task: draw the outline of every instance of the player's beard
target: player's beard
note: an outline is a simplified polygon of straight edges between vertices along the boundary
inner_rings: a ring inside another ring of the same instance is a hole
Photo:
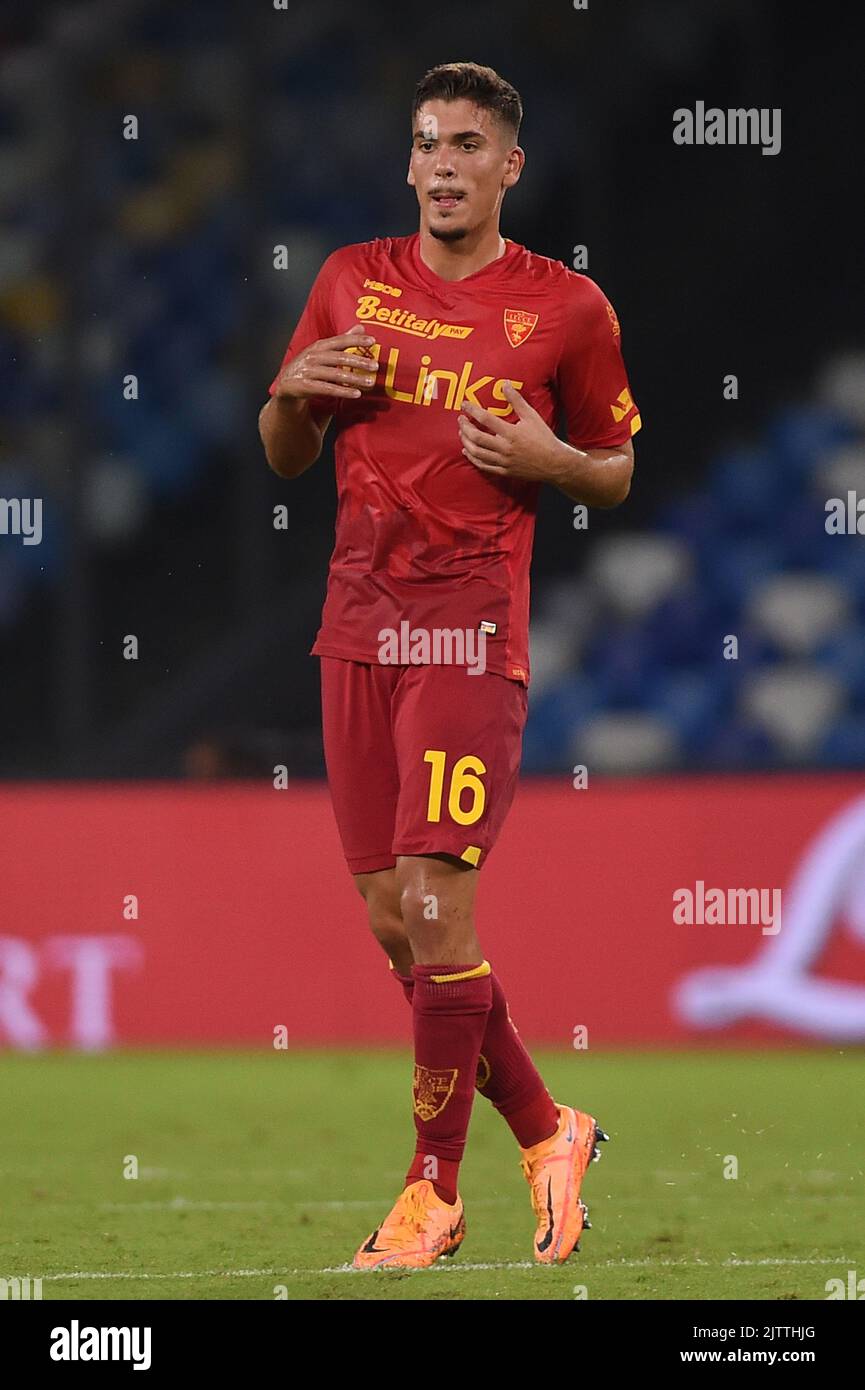
[[[447,226],[435,227],[430,225],[429,230],[432,237],[439,240],[447,242],[454,242],[463,239],[467,234],[469,229],[465,227],[451,227]]]

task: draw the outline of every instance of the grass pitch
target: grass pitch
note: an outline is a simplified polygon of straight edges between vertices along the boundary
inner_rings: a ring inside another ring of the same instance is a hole
[[[0,1277],[43,1278],[43,1299],[468,1299],[826,1299],[826,1280],[865,1272],[865,1051],[828,1049],[808,1052],[636,1054],[536,1053],[554,1096],[595,1114],[612,1137],[601,1162],[591,1165],[583,1190],[594,1224],[567,1265],[551,1269],[532,1266],[533,1214],[512,1136],[488,1102],[477,1096],[461,1187],[469,1232],[458,1256],[427,1271],[360,1274],[345,1269],[359,1243],[386,1213],[399,1190],[412,1151],[409,1051],[167,1052],[0,1056],[3,1123],[0,1127]]]

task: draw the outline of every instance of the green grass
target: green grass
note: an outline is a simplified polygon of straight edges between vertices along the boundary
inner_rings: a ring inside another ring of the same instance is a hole
[[[361,1275],[340,1269],[394,1201],[411,1153],[408,1052],[164,1052],[0,1057],[0,1277],[42,1277],[44,1299],[273,1299],[280,1284],[290,1299],[573,1299],[582,1284],[589,1299],[825,1299],[825,1281],[856,1269],[865,1277],[865,1052],[827,1049],[814,1052],[638,1054],[539,1053],[536,1057],[555,1096],[595,1113],[612,1137],[601,1162],[590,1167],[583,1190],[594,1222],[577,1255],[559,1269],[531,1266],[533,1218],[514,1140],[489,1103],[477,1097],[461,1184],[469,1230],[458,1257],[428,1271]],[[726,1154],[738,1157],[738,1179],[722,1177]],[[122,1177],[127,1154],[140,1163],[137,1181]]]

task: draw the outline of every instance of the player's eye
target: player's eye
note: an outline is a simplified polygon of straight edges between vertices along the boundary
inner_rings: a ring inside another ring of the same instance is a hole
[[[418,147],[420,151],[425,152],[429,152],[432,148],[432,142],[428,141],[420,143]]]
[[[473,142],[463,142],[462,148],[468,150],[472,151],[478,148],[477,144]]]

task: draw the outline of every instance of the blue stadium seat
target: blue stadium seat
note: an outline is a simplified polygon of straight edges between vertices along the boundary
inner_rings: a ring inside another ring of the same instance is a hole
[[[820,761],[828,766],[843,768],[865,768],[865,712],[846,715],[828,734],[820,749]]]
[[[780,765],[779,755],[773,741],[765,731],[754,727],[737,717],[733,717],[715,726],[698,762],[708,770],[729,771],[751,768],[770,770]]]
[[[809,477],[825,453],[832,448],[851,439],[854,433],[851,425],[836,412],[816,405],[807,404],[788,408],[776,413],[770,420],[765,431],[766,439],[783,470],[805,478]]]
[[[646,629],[637,625],[624,625],[603,631],[589,642],[585,656],[585,668],[591,672],[601,704],[607,709],[638,709],[642,707],[646,692],[646,673],[654,667],[656,658],[651,639]]]
[[[848,689],[854,702],[865,704],[865,639],[859,626],[844,631],[819,648],[816,654],[817,660],[841,678]]]
[[[719,456],[712,468],[710,476],[710,496],[717,505],[726,531],[738,534],[762,533],[766,530],[767,519],[773,515],[778,505],[778,497],[784,493],[781,467],[769,450],[762,448],[741,448]]]
[[[820,501],[806,491],[793,498],[786,497],[783,488],[780,496],[785,497],[777,535],[780,545],[784,568],[829,568],[842,538],[828,535],[825,528],[826,514]]]
[[[692,493],[667,503],[661,510],[657,519],[657,529],[676,535],[688,543],[692,551],[697,551],[722,535],[724,521],[723,512],[715,499],[705,493]]]
[[[740,607],[756,584],[782,568],[783,554],[781,546],[773,537],[764,534],[759,537],[725,540],[700,555],[701,577],[708,590],[713,590],[722,604]]]
[[[592,682],[579,675],[571,675],[552,686],[536,700],[530,699],[528,719],[524,739],[522,767],[526,772],[548,772],[561,771],[566,764],[568,746],[573,732],[598,706],[597,692]]]
[[[701,753],[711,739],[712,733],[725,705],[729,703],[729,683],[716,678],[715,672],[707,668],[690,668],[671,674],[662,674],[650,682],[646,696],[646,707],[668,719],[677,730],[680,744],[687,753]]]
[[[645,631],[652,650],[654,662],[674,666],[690,666],[697,662],[714,660],[721,652],[723,637],[732,629],[735,612],[734,606],[720,603],[710,588],[698,588],[695,584],[680,589],[663,601],[647,618]]]

